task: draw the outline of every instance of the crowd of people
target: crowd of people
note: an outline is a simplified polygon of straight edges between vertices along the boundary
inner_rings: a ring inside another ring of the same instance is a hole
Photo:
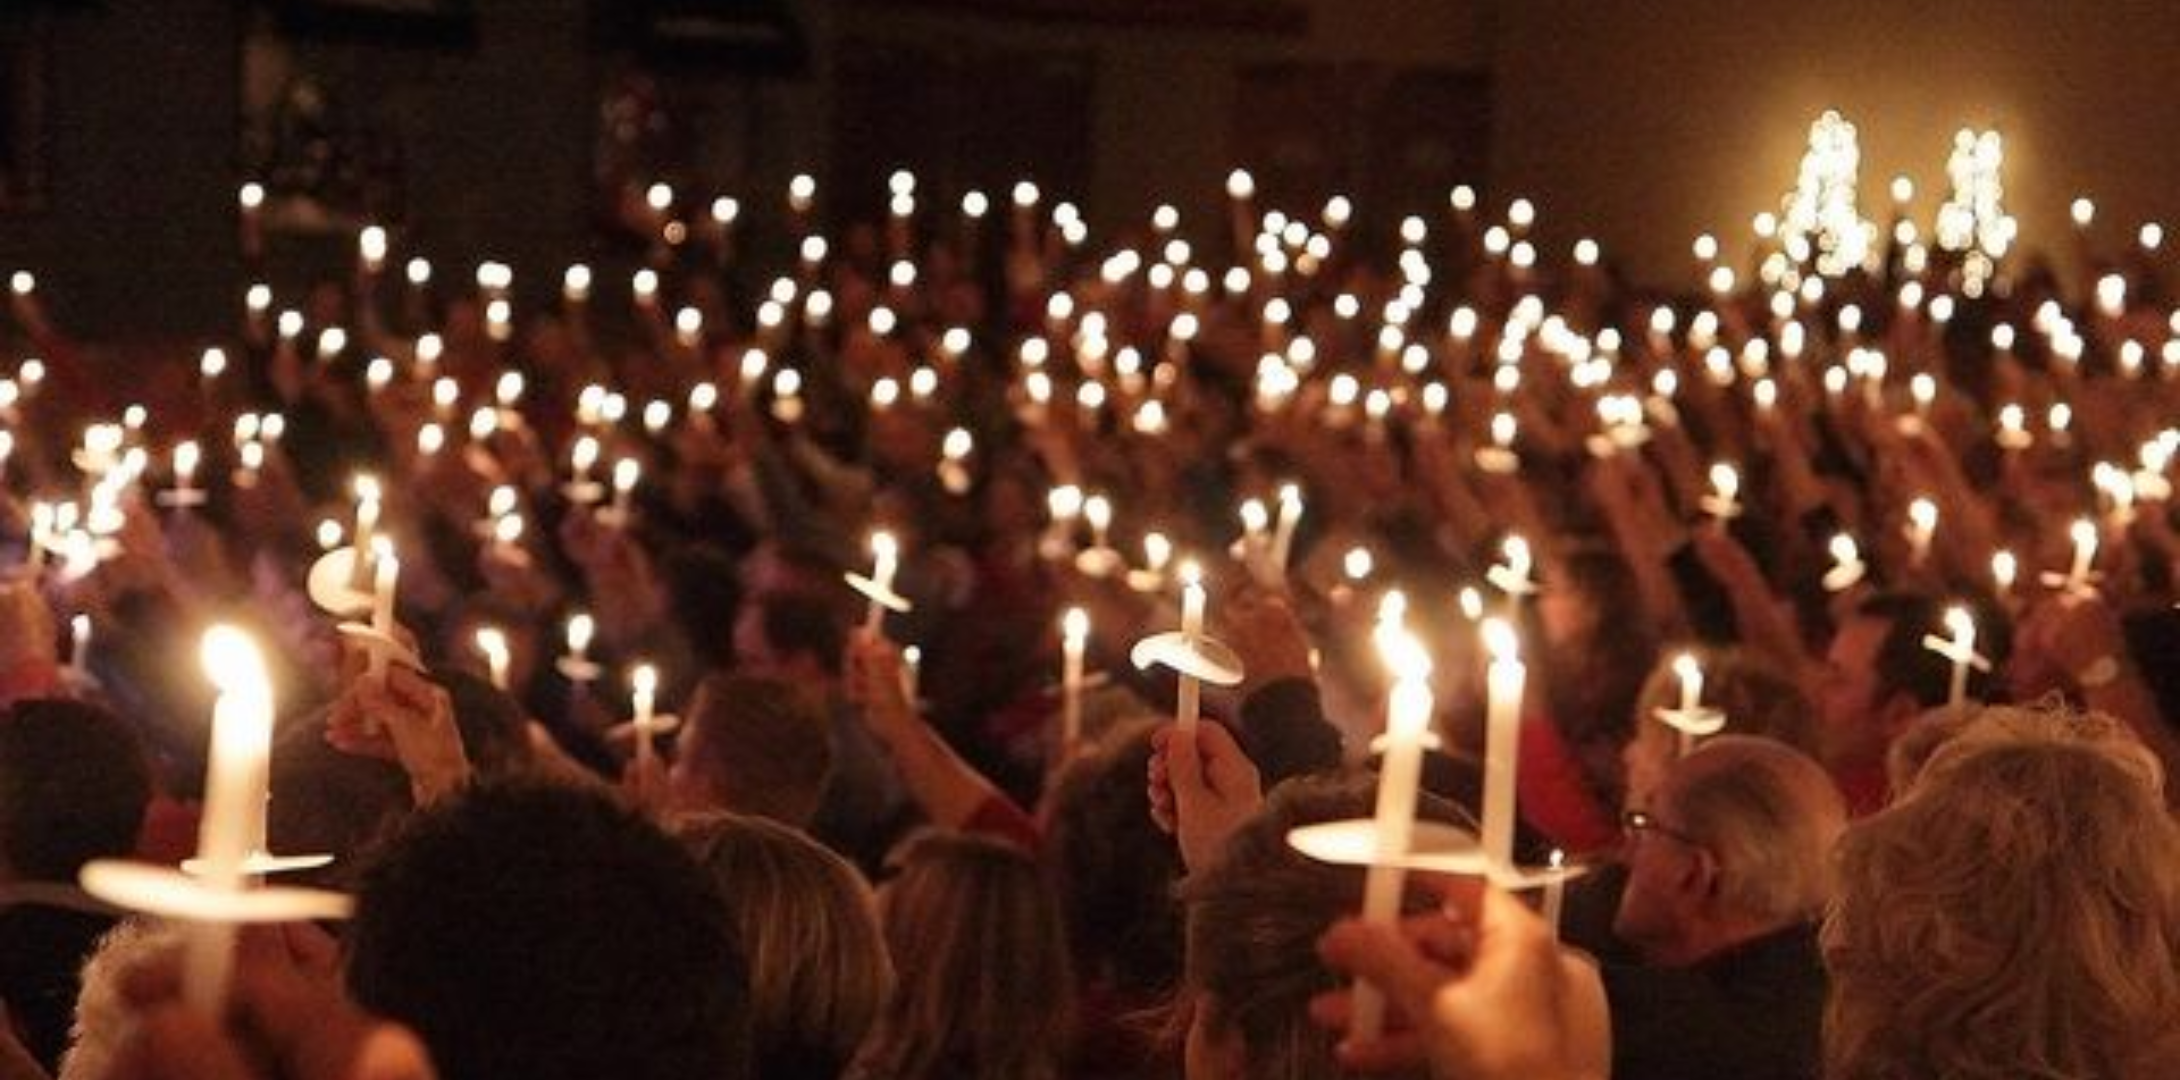
[[[237,335],[124,367],[90,328],[54,326],[31,274],[14,277],[0,345],[24,362],[0,386],[8,575],[0,600],[0,1077],[1148,1078],[2168,1077],[2180,1063],[2180,838],[2165,777],[2180,759],[2180,641],[2169,470],[2180,441],[2180,335],[2148,244],[2101,256],[2081,233],[2082,286],[2017,253],[1994,280],[1906,228],[1850,267],[1768,235],[1738,254],[1707,244],[1709,292],[1654,295],[1620,280],[1587,242],[1566,260],[1538,253],[1526,200],[1489,217],[1465,188],[1440,210],[1395,222],[1263,208],[1237,176],[1226,220],[1195,230],[1170,209],[1106,239],[1030,185],[941,214],[900,174],[885,218],[823,229],[807,187],[772,221],[660,187],[629,193],[628,242],[576,267],[446,273],[376,231],[349,272],[244,290]],[[333,861],[283,876],[354,897],[352,919],[243,928],[222,1007],[210,1016],[183,995],[187,925],[119,911],[77,885],[95,859],[175,863],[192,853],[213,693],[195,667],[196,631],[215,618],[249,626],[273,662],[278,713],[264,846]],[[1568,866],[1545,895],[1437,872],[1408,873],[1397,922],[1360,921],[1365,871],[1313,860],[1288,842],[1295,827],[1371,816],[1389,673],[1369,645],[1392,590],[1429,648],[1435,705],[1418,816],[1473,831],[1494,759],[1517,777],[1516,863]],[[325,551],[398,553],[390,631],[410,655],[370,659],[306,584]],[[1175,725],[1176,673],[1131,663],[1132,644],[1183,619],[1184,580],[1210,587],[1204,629],[1239,659],[1238,686],[1201,686],[1202,724]],[[1487,745],[1482,614],[1513,624],[1529,674],[1515,746]],[[1350,1024],[1358,982],[1391,1004],[1380,1032]],[[1088,622],[1086,675],[1069,665],[1063,609]]]

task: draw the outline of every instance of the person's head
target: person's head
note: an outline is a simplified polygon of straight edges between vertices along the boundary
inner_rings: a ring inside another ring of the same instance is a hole
[[[2161,772],[2154,757],[2116,719],[2040,708],[1991,707],[1933,751],[1900,800],[1848,830],[1839,847],[1840,895],[1823,937],[1833,988],[1826,1037],[1829,1076],[2052,1076],[2153,1077],[2180,1075],[2180,951],[2180,827],[2163,807]]]
[[[1774,739],[1814,757],[1821,755],[1815,709],[1800,684],[1789,673],[1756,654],[1732,648],[1697,652],[1703,680],[1701,706],[1719,711],[1724,721],[1723,734],[1753,735]],[[1663,657],[1653,668],[1636,701],[1633,735],[1621,751],[1625,783],[1624,806],[1643,809],[1679,755],[1679,732],[1657,717],[1658,710],[1678,706],[1682,687],[1671,657]]]
[[[1834,884],[1829,855],[1846,821],[1844,804],[1830,778],[1812,758],[1777,741],[1754,736],[1720,735],[1673,765],[1646,809],[1629,814],[1628,879],[1613,929],[1653,963],[1671,966],[1690,965],[1741,943],[1814,918],[1830,898]]]
[[[839,1075],[853,1057],[891,993],[894,978],[869,887],[844,859],[797,831],[761,818],[730,814],[709,814],[682,819],[673,826],[675,834],[712,876],[727,904],[754,993],[749,1006],[754,1077],[805,1077],[816,1080]]]
[[[1072,759],[1057,778],[1045,803],[1047,848],[1076,970],[1087,979],[1100,980],[1123,996],[1152,996],[1170,990],[1177,979],[1182,938],[1180,916],[1172,899],[1173,883],[1184,874],[1176,849],[1144,811],[1143,779],[1152,753],[1150,737],[1162,721],[1144,718],[1109,731],[1094,750]]]
[[[724,551],[710,543],[696,543],[675,549],[663,560],[662,571],[667,583],[667,603],[673,624],[698,662],[708,668],[724,669],[733,661],[733,625],[720,618],[722,612],[736,611],[741,602],[742,588],[735,561]]]
[[[1832,764],[1880,762],[1889,743],[1924,709],[1944,704],[1948,697],[1953,663],[1922,644],[1926,635],[1950,636],[1944,623],[1945,603],[1927,595],[1895,592],[1876,594],[1861,601],[1839,625],[1829,645],[1818,705],[1826,760]],[[2003,659],[2003,625],[1979,611],[1980,651],[1997,660]],[[1968,693],[1980,699],[1987,695],[1989,675],[1972,671]]]
[[[356,912],[347,937],[346,984],[359,1005],[417,1031],[446,1080],[515,1076],[539,1078],[669,1078],[746,1076],[748,984],[721,896],[680,845],[606,792],[520,779],[475,786],[410,818],[361,873]]]
[[[1625,632],[1625,627],[1639,620],[1642,604],[1632,568],[1617,550],[1596,541],[1580,541],[1553,559],[1542,574],[1535,606],[1536,625],[1548,647],[1541,651],[1530,686],[1575,757],[1591,794],[1608,806],[1621,802],[1619,752],[1631,732],[1634,704],[1656,658],[1656,645],[1647,634]]]
[[[1364,889],[1364,872],[1314,861],[1291,848],[1285,837],[1296,826],[1369,815],[1375,785],[1367,775],[1327,775],[1287,781],[1274,790],[1263,808],[1231,836],[1213,865],[1191,876],[1182,892],[1187,908],[1184,1002],[1189,1016],[1184,1069],[1189,1080],[1324,1080],[1347,1075],[1334,1060],[1335,1035],[1311,1021],[1307,1012],[1310,999],[1338,985],[1316,953],[1316,942],[1335,921],[1359,911]],[[1454,816],[1446,805],[1426,795],[1418,812],[1436,820]],[[1427,902],[1419,890],[1410,888],[1403,906],[1412,909]]]
[[[678,810],[727,810],[769,818],[800,829],[808,824],[820,804],[833,765],[826,716],[813,694],[779,679],[742,675],[707,676],[692,697],[669,779],[671,800]]]
[[[879,892],[881,921],[896,973],[896,991],[858,1057],[857,1073],[914,1080],[954,1077],[964,1080],[1039,1080],[1057,1075],[1071,1013],[1071,977],[1056,904],[1041,869],[1029,855],[1004,842],[971,834],[928,832],[908,840],[890,861],[899,871]]]
[[[733,631],[733,649],[739,671],[790,680],[809,685],[830,685],[839,673],[846,646],[847,629],[836,606],[817,593],[800,591],[756,594],[739,609]]]
[[[32,699],[18,702],[0,717],[0,881],[73,882],[83,864],[94,859],[125,856],[135,848],[151,789],[150,765],[136,732],[112,713],[95,705],[66,699]]]

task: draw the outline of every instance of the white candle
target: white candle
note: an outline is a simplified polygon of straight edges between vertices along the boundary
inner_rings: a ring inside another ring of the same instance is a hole
[[[1086,648],[1090,626],[1087,612],[1079,607],[1069,607],[1062,618],[1063,642],[1062,754],[1079,742],[1081,731],[1081,710]]]
[[[370,557],[374,550],[373,540],[381,512],[381,489],[375,477],[363,474],[354,480],[354,491],[357,499],[353,547],[354,555],[350,584],[351,588],[360,590],[369,578]]]
[[[588,661],[587,652],[595,633],[595,622],[592,616],[587,613],[577,613],[568,619],[566,635],[569,656],[576,661]]]
[[[891,533],[880,529],[871,535],[870,546],[873,557],[871,580],[876,586],[875,592],[881,595],[891,592],[898,565],[898,543]],[[869,601],[864,622],[864,629],[867,634],[876,635],[881,632],[884,613],[884,605],[874,596]]]
[[[505,632],[496,627],[486,626],[475,631],[475,644],[487,661],[490,682],[497,689],[505,693],[509,688],[510,647]]]
[[[1710,466],[1709,477],[1713,490],[1711,496],[1704,501],[1704,508],[1711,516],[1722,524],[1731,518],[1738,516],[1741,510],[1738,500],[1740,481],[1737,471],[1731,464],[1720,462]]]
[[[1271,557],[1273,565],[1283,578],[1290,563],[1293,539],[1303,513],[1303,504],[1300,486],[1291,483],[1281,485],[1278,493],[1279,507],[1272,543]]]
[[[920,685],[921,649],[917,646],[911,645],[903,648],[902,653],[903,666],[901,675],[904,700],[914,708],[920,697]]]
[[[202,638],[200,654],[203,667],[219,691],[214,711],[204,799],[199,825],[198,856],[207,885],[229,891],[241,887],[247,858],[262,847],[274,718],[270,682],[256,644],[239,629],[223,624],[212,627]],[[184,999],[205,1015],[221,1016],[232,963],[233,923],[200,922],[189,924],[184,973]]]
[[[1671,665],[1680,682],[1680,699],[1678,712],[1685,717],[1693,717],[1700,707],[1704,678],[1698,661],[1693,653],[1683,652],[1676,656]],[[1694,735],[1686,729],[1677,729],[1680,756],[1685,757],[1694,749]]]
[[[658,671],[652,664],[639,664],[631,671],[632,701],[632,723],[636,744],[636,758],[639,768],[646,768],[656,759],[653,738],[655,700],[658,684]]]
[[[1482,822],[1483,846],[1487,857],[1495,867],[1506,869],[1514,867],[1512,848],[1515,820],[1515,786],[1520,718],[1527,671],[1519,658],[1519,642],[1511,625],[1499,617],[1486,618],[1481,632],[1491,659],[1488,671],[1487,744]]]
[[[1191,560],[1183,564],[1178,572],[1183,583],[1182,633],[1192,647],[1202,635],[1207,603],[1207,595],[1201,581],[1202,574],[1199,566]],[[1179,675],[1175,719],[1180,729],[1193,735],[1199,718],[1200,706],[1200,687],[1196,678],[1184,672]]]
[[[1549,854],[1549,875],[1546,880],[1541,913],[1555,939],[1559,936],[1564,900],[1566,871],[1563,852],[1555,848]]]
[[[1430,727],[1434,703],[1429,685],[1430,661],[1425,648],[1399,624],[1397,617],[1378,628],[1378,648],[1397,678],[1389,695],[1385,746],[1380,766],[1374,820],[1375,838],[1373,863],[1367,875],[1362,920],[1389,927],[1398,920],[1405,873],[1398,863],[1409,851],[1420,782],[1425,738]],[[1357,1039],[1373,1040],[1382,1032],[1384,1000],[1380,991],[1367,983],[1356,986],[1353,1026]]]
[[[1976,626],[1972,615],[1965,607],[1956,606],[1946,609],[1944,621],[1952,635],[1948,650],[1940,650],[1952,663],[1948,700],[1949,707],[1958,708],[1966,703],[1970,668],[1975,657]]]
[[[91,637],[91,620],[88,614],[77,613],[70,618],[71,639],[70,666],[80,681],[89,679],[88,654]]]
[[[1912,501],[1908,509],[1909,524],[1908,535],[1911,545],[1911,563],[1916,566],[1922,565],[1927,559],[1939,516],[1938,508],[1934,501],[1926,497],[1918,497]]]
[[[1991,566],[1995,588],[2000,599],[2005,599],[2013,589],[2018,573],[2018,564],[2016,556],[2009,550],[2000,550],[1992,555]]]
[[[2070,527],[2070,533],[2073,543],[2073,554],[2072,563],[2064,583],[2065,590],[2071,594],[2079,594],[2088,590],[2090,577],[2099,545],[2096,525],[2086,517],[2076,520]]]
[[[376,565],[370,624],[372,630],[388,638],[394,635],[396,591],[399,573],[399,560],[390,542],[382,540],[375,545],[374,558]],[[373,647],[368,654],[367,679],[384,680],[388,673],[388,654],[383,647]]]
[[[376,275],[382,268],[388,253],[388,235],[383,227],[372,225],[361,230],[358,236],[358,251],[362,269],[367,275]]]
[[[611,521],[617,525],[624,525],[628,522],[632,500],[632,493],[640,478],[642,465],[633,458],[623,458],[615,462],[612,474],[613,500],[610,510]]]

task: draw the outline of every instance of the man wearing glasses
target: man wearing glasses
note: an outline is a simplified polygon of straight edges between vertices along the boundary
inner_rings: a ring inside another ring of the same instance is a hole
[[[1828,854],[1847,821],[1841,798],[1826,772],[1814,760],[1773,739],[1723,735],[1676,764],[1647,807],[1626,812],[1628,882],[1613,929],[1643,955],[1644,966],[1608,966],[1604,979],[1611,1010],[1615,1078],[1814,1078],[1821,1070],[1819,1039],[1825,987],[1814,923],[1831,896],[1833,881]]]

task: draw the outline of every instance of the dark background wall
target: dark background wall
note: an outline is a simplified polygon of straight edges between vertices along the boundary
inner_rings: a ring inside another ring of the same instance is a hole
[[[1250,115],[1265,99],[1243,74],[1292,70],[1322,83],[1360,77],[1390,93],[1402,78],[1486,87],[1481,8],[1429,0],[1194,1],[1176,4],[875,2],[788,2],[808,41],[808,63],[785,75],[727,66],[674,68],[673,80],[709,93],[711,140],[736,142],[718,183],[749,201],[778,199],[789,175],[807,167],[828,181],[828,202],[855,203],[830,182],[866,187],[932,131],[976,163],[958,185],[1041,170],[1099,226],[1140,220],[1161,200],[1213,215],[1227,168],[1241,158],[1293,156],[1298,142],[1340,147],[1304,177],[1312,200],[1359,182],[1371,151],[1398,138],[1371,134],[1373,98],[1361,97],[1297,130],[1291,117]],[[236,215],[244,43],[268,10],[243,0],[0,0],[0,17],[36,19],[52,62],[44,80],[49,203],[35,212],[0,211],[0,268],[33,268],[63,323],[108,336],[214,336],[239,311]],[[306,65],[389,126],[402,152],[403,245],[431,256],[443,275],[492,257],[529,269],[533,288],[595,245],[600,200],[592,177],[601,80],[625,61],[598,32],[591,0],[472,0],[474,40],[459,45],[279,34],[280,59]],[[299,278],[338,262],[346,239],[273,236],[271,277]],[[1481,106],[1469,107],[1463,155],[1441,161],[1423,153],[1413,182],[1439,188],[1457,164],[1480,173],[1485,154]],[[892,109],[914,115],[888,138],[880,124]],[[1043,78],[1043,94],[1014,94],[1015,80]],[[932,191],[951,206],[960,190]]]
[[[1380,217],[1441,206],[1448,182],[1481,180],[1496,197],[1536,196],[1550,243],[1595,235],[1641,279],[1690,284],[1689,238],[1706,229],[1733,236],[1788,187],[1808,123],[1823,107],[1840,107],[1861,127],[1866,201],[1897,171],[1918,179],[1920,213],[1939,197],[1950,134],[1962,124],[1999,125],[2008,136],[2007,190],[2030,245],[2059,249],[2067,199],[2089,188],[2102,205],[2099,240],[2115,244],[2141,220],[2180,213],[2170,57],[2180,52],[2180,19],[2155,6],[2100,9],[2096,21],[2035,0],[1900,5],[1858,0],[1826,5],[1459,0],[782,0],[807,39],[807,63],[785,75],[727,64],[678,68],[672,78],[699,99],[715,182],[749,201],[775,201],[796,169],[819,172],[831,206],[873,205],[875,180],[898,163],[931,170],[927,197],[952,206],[960,187],[1033,171],[1109,236],[1170,199],[1199,222],[1218,213],[1223,174],[1237,161],[1257,167],[1270,192],[1309,209],[1335,190],[1360,194]],[[36,269],[63,323],[105,336],[212,336],[230,325],[239,304],[235,215],[245,42],[263,9],[249,0],[0,0],[0,19],[31,19],[44,44],[46,207],[0,214],[0,269]],[[598,34],[594,0],[472,0],[474,40],[450,47],[367,40],[281,39],[284,49],[384,117],[401,149],[403,240],[452,273],[488,256],[511,262],[542,288],[563,261],[598,248],[597,123],[601,82],[627,60]],[[293,276],[340,258],[344,243],[276,241],[274,269]]]

